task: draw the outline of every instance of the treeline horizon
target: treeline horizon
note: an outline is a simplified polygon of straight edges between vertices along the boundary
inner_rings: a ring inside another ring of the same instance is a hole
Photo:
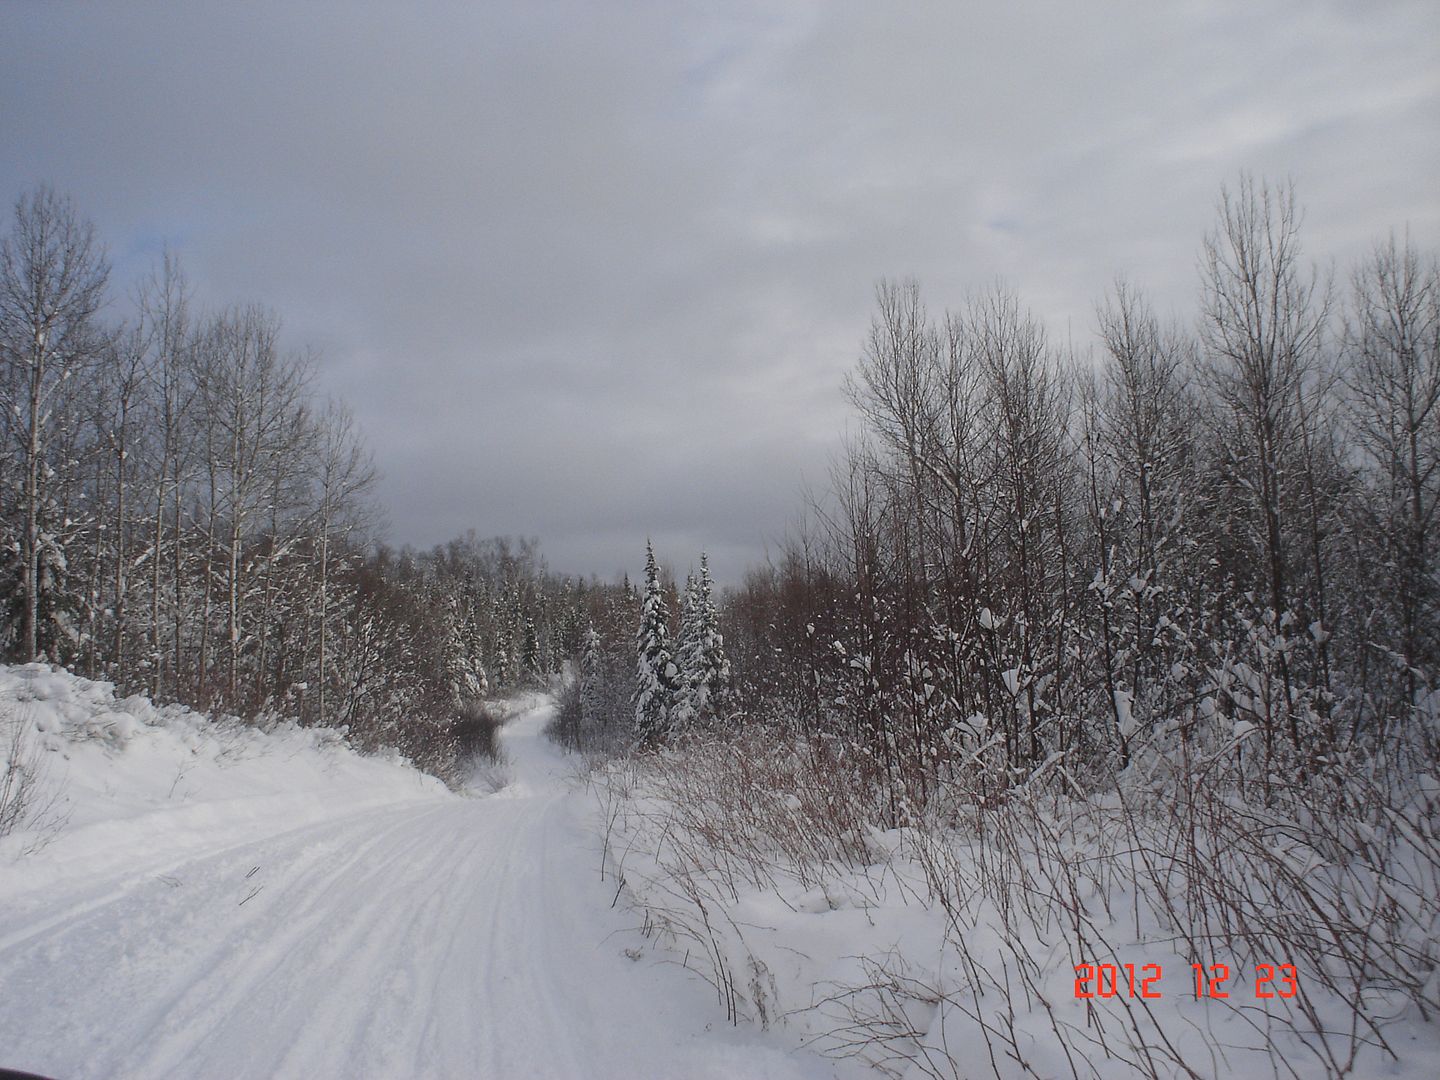
[[[376,535],[375,464],[347,407],[317,393],[315,356],[282,349],[279,315],[255,304],[201,311],[178,259],[167,251],[125,304],[111,294],[107,256],[93,226],[63,195],[43,185],[19,197],[0,250],[0,653],[10,661],[47,660],[131,692],[260,721],[281,717],[348,728],[362,746],[396,745],[422,766],[453,777],[459,720],[488,693],[545,684],[577,650],[587,624],[609,625],[625,591],[550,572],[534,540],[463,536],[425,550],[389,547]]]
[[[1202,240],[1196,324],[1160,320],[1138,286],[1120,280],[1098,305],[1094,364],[1054,341],[1014,292],[999,284],[933,316],[915,280],[881,282],[871,329],[845,389],[864,429],[836,463],[831,491],[775,565],[751,574],[723,611],[737,694],[747,714],[782,717],[804,737],[859,747],[899,818],[960,770],[980,767],[1003,786],[1045,769],[1072,770],[1077,790],[1139,762],[1145,768],[1235,741],[1263,782],[1403,745],[1414,767],[1435,761],[1440,735],[1434,679],[1440,636],[1435,526],[1440,499],[1440,277],[1435,258],[1390,235],[1344,278],[1333,280],[1303,252],[1300,208],[1292,188],[1245,176],[1220,192],[1215,225]]]
[[[933,318],[915,281],[881,283],[873,325],[846,390],[865,431],[838,460],[831,493],[774,562],[751,570],[717,605],[732,672],[726,716],[707,726],[761,721],[861,744],[896,805],[920,799],[953,764],[985,755],[1020,775],[1058,756],[1125,764],[1220,717],[1261,741],[1266,758],[1315,758],[1363,740],[1421,731],[1439,639],[1433,525],[1440,478],[1440,295],[1434,259],[1391,237],[1344,281],[1329,281],[1304,254],[1295,192],[1247,177],[1220,196],[1215,228],[1203,239],[1197,325],[1161,321],[1135,285],[1119,282],[1097,308],[1098,354],[1088,363],[1054,342],[1013,291],[998,285]],[[0,458],[0,647],[10,659],[46,658],[154,697],[254,716],[278,712],[398,741],[417,725],[437,740],[463,702],[557,674],[596,628],[615,684],[633,664],[642,599],[634,586],[552,575],[533,543],[461,538],[427,551],[393,550],[375,539],[374,466],[348,410],[315,394],[312,358],[281,351],[277,315],[255,306],[198,312],[179,262],[168,253],[137,292],[127,320],[103,322],[109,270],[93,228],[64,197],[43,186],[19,199],[3,251],[4,451]],[[611,688],[611,742],[642,689]],[[681,593],[671,575],[664,584],[677,634]]]

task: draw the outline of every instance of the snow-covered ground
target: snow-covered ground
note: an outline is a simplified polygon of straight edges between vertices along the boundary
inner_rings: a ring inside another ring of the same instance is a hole
[[[490,797],[458,797],[399,761],[358,756],[332,734],[287,728],[269,734],[111,695],[110,687],[34,665],[0,670],[0,722],[23,724],[46,789],[63,797],[38,819],[0,842],[0,1066],[58,1077],[724,1077],[831,1077],[840,1066],[796,1049],[794,1038],[727,1025],[708,985],[648,947],[599,875],[592,802],[568,782],[572,764],[542,735],[551,706],[535,702],[502,733],[511,783]]]
[[[1081,800],[1027,799],[1019,792],[997,811],[889,830],[864,823],[864,800],[848,808],[846,785],[818,783],[802,761],[762,737],[680,747],[612,763],[595,778],[608,823],[609,868],[664,941],[708,968],[734,1011],[758,1024],[777,1023],[848,1065],[858,1056],[896,1078],[1128,1078],[1142,1076],[1205,1078],[1387,1077],[1420,1080],[1440,1076],[1440,1022],[1430,1004],[1440,973],[1432,964],[1435,928],[1414,889],[1433,886],[1423,805],[1412,810],[1411,842],[1386,867],[1382,909],[1398,930],[1374,916],[1369,939],[1338,928],[1334,937],[1353,952],[1357,940],[1371,948],[1362,995],[1368,1023],[1345,992],[1355,985],[1341,966],[1308,965],[1287,947],[1346,924],[1330,914],[1318,856],[1304,868],[1316,880],[1302,893],[1298,876],[1284,878],[1275,919],[1222,934],[1228,917],[1266,918],[1266,863],[1252,860],[1257,875],[1238,884],[1248,892],[1221,892],[1212,876],[1197,901],[1205,981],[1197,995],[1191,954],[1156,898],[1183,903],[1182,889],[1160,890],[1183,863],[1160,815],[1125,817],[1115,795]],[[1399,991],[1394,969],[1406,961],[1429,983],[1424,1005]],[[1363,918],[1365,893],[1343,878],[1338,896]],[[1258,952],[1245,931],[1273,947]],[[1196,858],[1219,864],[1215,851]]]

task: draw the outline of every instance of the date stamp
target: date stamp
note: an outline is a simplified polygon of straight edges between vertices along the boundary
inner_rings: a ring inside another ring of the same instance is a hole
[[[1298,975],[1294,964],[1256,964],[1253,975],[1243,971],[1232,971],[1229,965],[1221,963],[1207,965],[1191,964],[1193,980],[1187,983],[1187,988],[1196,999],[1224,999],[1244,994],[1247,989],[1258,1000],[1294,998],[1298,992]],[[1078,999],[1114,998],[1161,999],[1164,995],[1162,984],[1164,973],[1161,964],[1107,964],[1075,964],[1074,996]]]

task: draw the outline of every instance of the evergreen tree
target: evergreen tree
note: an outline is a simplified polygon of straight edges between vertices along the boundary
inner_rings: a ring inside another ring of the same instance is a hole
[[[545,673],[542,650],[540,644],[537,628],[533,619],[527,615],[524,621],[524,631],[521,664],[523,673],[529,678],[541,679]]]
[[[521,648],[523,641],[519,597],[511,583],[505,586],[497,599],[495,618],[497,625],[494,650],[494,669],[498,686],[505,687],[512,686],[524,673],[520,663]]]
[[[715,714],[723,707],[728,696],[730,683],[730,665],[724,650],[724,639],[719,629],[717,612],[713,597],[713,584],[708,567],[707,557],[702,551],[699,574],[694,580],[692,601],[687,586],[687,602],[693,609],[692,620],[693,624],[686,662],[688,690],[688,703],[694,718],[703,719]]]
[[[514,668],[511,662],[512,651],[510,633],[507,627],[502,626],[497,633],[495,647],[495,669],[498,686],[503,687],[508,686],[513,682],[514,674]]]
[[[483,697],[488,688],[488,683],[477,647],[469,604],[455,600],[453,596],[449,603],[449,616],[447,620],[445,646],[448,679],[452,701],[456,706]]]
[[[676,687],[675,706],[672,718],[672,729],[678,731],[688,727],[698,716],[696,697],[700,660],[698,648],[699,634],[696,578],[692,572],[687,578],[681,601],[682,605],[679,637],[675,653],[675,660],[679,674]]]
[[[581,693],[580,697],[581,707],[580,725],[582,733],[595,730],[602,724],[603,696],[602,685],[604,659],[601,638],[594,626],[590,625],[585,632],[580,667]]]
[[[637,635],[636,690],[634,700],[636,736],[643,743],[662,741],[670,736],[679,673],[672,659],[668,641],[668,612],[660,582],[658,569],[651,544],[647,541],[646,577],[640,625]]]

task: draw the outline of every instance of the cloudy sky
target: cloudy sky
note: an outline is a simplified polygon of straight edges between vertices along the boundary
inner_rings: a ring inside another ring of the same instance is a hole
[[[376,453],[393,541],[429,545],[466,530],[539,536],[555,568],[607,576],[640,566],[645,535],[681,570],[706,546],[722,577],[733,580],[795,521],[805,485],[820,486],[848,418],[839,385],[856,358],[879,277],[916,275],[936,310],[1004,277],[1060,336],[1088,345],[1095,300],[1121,271],[1181,318],[1192,317],[1196,254],[1221,184],[1244,170],[1294,181],[1305,209],[1307,250],[1342,267],[1392,227],[1440,249],[1440,5],[1431,0],[1176,0],[1135,2],[584,2],[76,2],[6,0],[0,8],[0,196],[6,205],[42,179],[71,195],[107,239],[120,283],[143,274],[166,242],[178,251],[206,304],[263,301],[284,316],[288,345],[321,351],[321,389],[352,404]]]

